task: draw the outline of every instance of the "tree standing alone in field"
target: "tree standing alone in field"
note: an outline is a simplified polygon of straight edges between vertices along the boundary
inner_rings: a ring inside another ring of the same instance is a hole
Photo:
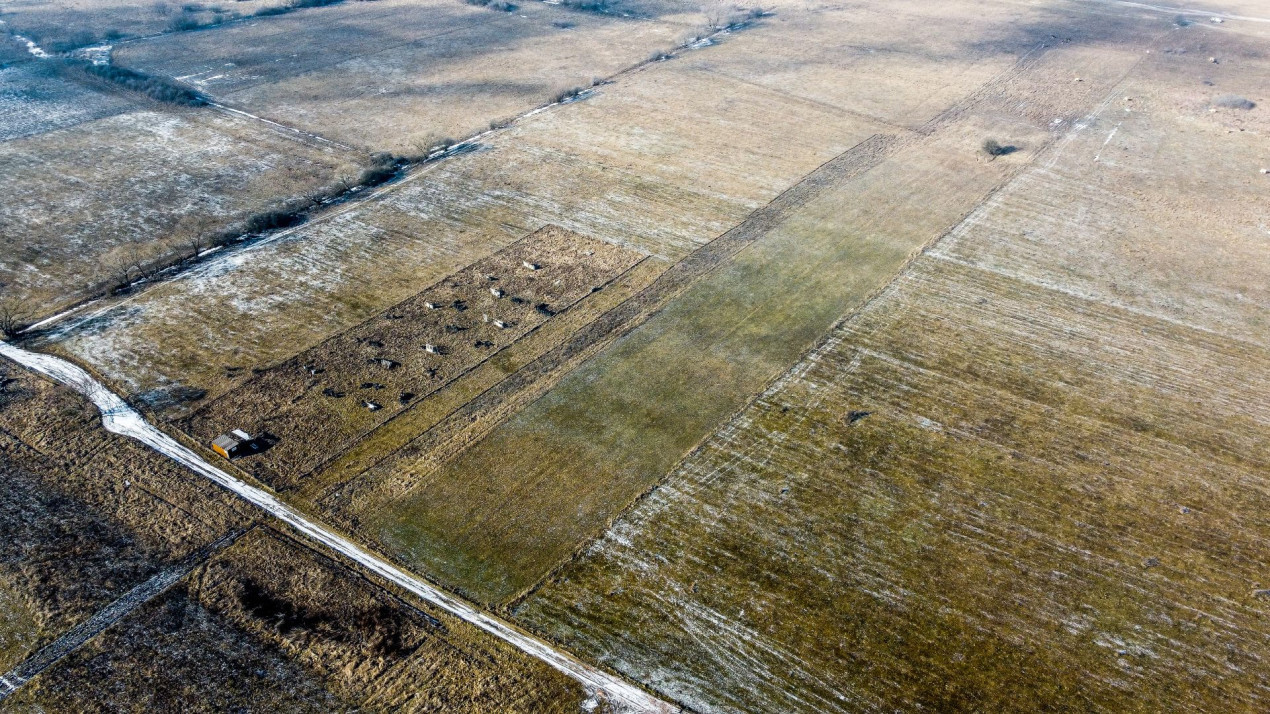
[[[982,146],[983,151],[990,156],[992,160],[1000,156],[1006,155],[1016,150],[1014,146],[1003,145],[995,139],[986,139]]]

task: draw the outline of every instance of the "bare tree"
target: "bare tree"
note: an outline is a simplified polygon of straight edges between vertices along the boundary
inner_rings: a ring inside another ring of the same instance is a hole
[[[722,1],[716,1],[702,7],[702,12],[705,17],[705,29],[709,32],[714,32],[719,30],[726,26],[727,18],[731,15],[734,10],[734,6]]]
[[[147,276],[147,269],[150,256],[143,246],[137,242],[131,242],[128,247],[126,254],[128,262],[137,275],[141,277]]]
[[[129,286],[132,281],[132,262],[125,257],[119,256],[113,256],[103,260],[103,266],[110,277],[112,282],[111,289],[115,291],[121,290]]]
[[[189,259],[195,259],[208,245],[213,224],[210,218],[205,215],[193,214],[188,214],[179,221],[174,232],[183,238],[183,245],[189,250]]]
[[[7,296],[0,299],[0,335],[8,339],[16,337],[28,326],[33,315],[31,310],[24,300],[16,296]]]

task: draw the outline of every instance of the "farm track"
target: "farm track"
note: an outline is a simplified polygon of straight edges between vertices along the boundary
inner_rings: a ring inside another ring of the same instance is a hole
[[[134,439],[232,492],[288,525],[301,536],[358,564],[371,573],[408,591],[425,601],[471,624],[580,682],[590,694],[610,700],[621,712],[672,712],[677,708],[617,676],[594,667],[505,621],[486,613],[391,564],[319,522],[313,520],[283,502],[272,494],[243,482],[209,463],[200,456],[148,422],[120,397],[77,365],[53,356],[25,350],[0,341],[0,355],[75,391],[90,400],[101,411],[103,427],[108,431]]]
[[[432,454],[433,468],[451,459],[503,420],[485,418],[496,413],[504,419],[519,407],[541,396],[567,372],[641,324],[702,277],[720,268],[731,258],[788,219],[796,211],[833,184],[864,173],[888,158],[898,146],[894,136],[880,134],[871,136],[816,169],[732,229],[668,268],[653,283],[584,327],[561,344],[453,412],[398,451],[388,454],[348,485],[361,484],[377,490],[375,482],[391,473],[397,464]],[[371,501],[399,495],[413,486],[413,482],[392,484],[386,493],[375,493]],[[344,487],[337,484],[319,499],[331,506]],[[468,427],[477,424],[478,434]]]
[[[225,113],[245,118],[262,124],[276,132],[292,138],[299,138],[318,148],[332,147],[351,152],[358,152],[357,148],[287,124],[255,115],[239,109],[234,108],[224,104],[212,101],[208,103],[208,106]]]
[[[399,189],[426,174],[440,162],[480,148],[481,140],[514,127],[524,120],[552,108],[584,100],[591,90],[587,90],[577,96],[531,108],[500,123],[496,127],[479,131],[456,142],[447,149],[410,163],[402,171],[399,177],[376,189],[355,186],[313,208],[301,212],[299,225],[264,234],[242,234],[221,244],[231,250],[246,250],[270,243],[355,210]],[[144,295],[157,286],[180,278],[195,270],[211,265],[224,258],[227,250],[203,253],[212,257],[175,265],[162,271],[158,275],[136,281],[128,286],[132,292],[120,300],[111,303],[109,297],[97,296],[58,306],[50,314],[36,316],[41,335],[58,340],[75,329],[105,315],[123,305]],[[293,133],[302,138],[325,142],[325,146],[348,150],[353,148],[318,135],[221,104],[213,103],[209,107],[215,110],[251,118],[269,125],[272,131]],[[601,80],[600,84],[606,84],[665,59],[647,59],[625,68]],[[739,24],[720,29],[706,36],[702,40],[714,40],[748,28],[753,23],[746,21]],[[62,327],[58,326],[84,309],[104,301],[110,303]],[[674,48],[669,59],[707,45],[699,42]],[[34,336],[32,326],[21,333]]]
[[[164,592],[196,567],[236,541],[245,532],[240,530],[226,535],[196,551],[181,562],[163,569],[99,611],[83,622],[71,628],[0,677],[0,703],[29,681],[147,602]]]

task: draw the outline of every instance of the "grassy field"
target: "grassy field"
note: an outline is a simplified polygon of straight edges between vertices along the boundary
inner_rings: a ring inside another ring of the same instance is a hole
[[[802,100],[787,100],[766,89],[732,81],[718,88],[716,77],[684,61],[659,62],[604,88],[594,97],[543,112],[482,142],[481,150],[433,164],[372,201],[335,211],[273,242],[221,257],[175,281],[153,288],[52,337],[57,348],[92,363],[133,394],[192,387],[213,396],[226,388],[225,365],[250,369],[278,362],[391,306],[548,223],[643,252],[678,258],[731,227],[807,172],[873,133],[873,124]],[[760,31],[756,28],[700,53],[723,53]],[[804,136],[788,137],[776,119],[790,116],[806,128]],[[721,130],[704,116],[725,116]]]
[[[266,451],[237,460],[239,466],[279,491],[299,490],[312,471],[391,419],[396,419],[435,391],[456,380],[604,286],[640,261],[638,253],[549,226],[474,264],[366,322],[233,387],[224,396],[202,407],[181,424],[186,431],[206,443],[232,428],[244,428],[273,442]]]
[[[274,18],[263,18],[197,34],[171,35],[124,45],[115,52],[117,61],[149,72],[182,78],[218,99],[256,114],[368,149],[409,153],[430,136],[460,137],[485,130],[491,122],[520,114],[550,101],[559,91],[584,86],[643,61],[653,51],[675,46],[703,21],[694,8],[665,19],[579,12],[540,3],[524,3],[514,12],[498,12],[452,0],[382,0],[374,3],[349,2]],[[285,52],[288,62],[275,61]]]
[[[99,92],[67,79],[57,66],[44,62],[27,61],[0,68],[0,143],[65,128],[129,111],[135,107],[126,97]]]
[[[1254,162],[1222,160],[1245,151],[1246,135],[1265,115],[1208,112],[1211,94],[1237,90],[1263,61],[1241,37],[1198,30],[1164,36],[1091,115],[1036,158],[1032,166],[978,208],[757,401],[712,437],[611,531],[517,608],[517,616],[699,710],[842,711],[927,708],[943,711],[1254,711],[1266,706],[1260,662],[1267,656],[1264,545],[1270,531],[1265,515],[1270,354],[1264,341],[1265,261],[1237,260],[1263,241]],[[1211,78],[1214,51],[1241,70]],[[1154,206],[1168,206],[1169,221],[1146,218]],[[1196,230],[1205,238],[1205,256],[1194,252]]]
[[[252,710],[332,712],[341,711],[569,712],[578,710],[583,692],[562,675],[486,638],[464,623],[422,612],[334,563],[270,531],[261,528],[190,574],[188,578],[37,678],[4,703],[7,711],[203,711]]]
[[[245,521],[221,493],[137,445],[102,431],[95,411],[74,396],[15,369],[3,368],[0,392],[0,468],[7,494],[0,510],[0,523],[6,536],[0,549],[0,671],[6,671],[27,655],[167,565],[176,562]]]
[[[415,489],[390,507],[368,500],[364,533],[403,560],[434,573],[469,596],[485,602],[504,602],[521,594],[605,528],[629,504],[660,481],[678,461],[809,348],[832,323],[884,286],[912,253],[954,225],[1056,136],[1055,127],[1068,126],[1119,82],[1139,55],[1129,50],[1084,47],[1034,53],[944,113],[922,124],[922,133],[900,133],[883,159],[810,190],[798,185],[790,191],[808,193],[786,217],[718,269],[702,277],[639,328],[568,376],[555,388],[449,464],[436,469],[405,461],[383,479],[415,483]],[[984,136],[1006,135],[1024,149],[991,161],[978,148]],[[1036,91],[1075,69],[1086,75],[1081,83],[1065,82],[1039,96]]]
[[[264,531],[253,534],[191,576],[191,588],[205,607],[286,654],[320,679],[326,688],[352,704],[371,711],[570,712],[578,710],[583,694],[580,686],[554,670],[444,613],[422,610],[351,573],[340,564],[295,543]]]
[[[334,183],[341,174],[356,174],[363,158],[330,148],[311,146],[292,136],[261,128],[250,120],[205,109],[179,109],[145,106],[86,89],[40,65],[27,63],[1,70],[0,74],[24,73],[12,98],[19,116],[38,116],[38,125],[23,131],[21,123],[7,125],[26,135],[0,143],[0,161],[6,168],[9,190],[0,211],[0,273],[5,296],[22,298],[34,314],[51,311],[59,305],[117,282],[120,270],[127,270],[131,280],[141,276],[135,266],[167,255],[191,253],[188,239],[203,231],[203,248],[216,231],[252,213],[274,207],[282,199]],[[287,185],[289,193],[279,196],[278,185]]]
[[[1270,405],[1264,139],[1268,131],[1264,23],[1165,12],[1132,3],[894,0],[836,6],[781,1],[753,25],[624,73],[575,100],[526,115],[460,151],[261,241],[226,248],[176,277],[101,302],[34,341],[79,360],[200,442],[236,426],[269,435],[274,447],[238,463],[294,503],[409,568],[697,711],[1208,711],[1264,709],[1270,584],[1264,578]],[[118,108],[116,95],[71,82],[32,92],[45,71],[27,61],[0,69],[1,156],[22,157],[18,199],[0,208],[0,224],[22,254],[0,279],[38,287],[52,305],[99,267],[167,234],[193,206],[223,221],[353,169],[366,147],[413,150],[426,135],[467,133],[546,101],[556,89],[629,66],[701,23],[702,14],[671,3],[632,4],[629,18],[534,3],[509,14],[443,0],[343,4],[120,44],[120,62],[184,78],[227,103],[360,147],[349,151],[216,109]],[[103,681],[102,708],[164,708],[172,691],[223,709],[258,700],[288,710],[576,711],[582,693],[564,678],[260,525],[24,690],[14,706],[80,709]],[[25,459],[7,473],[21,497],[0,516],[22,538],[0,553],[0,666],[11,663],[116,593],[232,526],[252,523],[212,490],[119,458],[90,459],[92,414],[28,379],[0,445]],[[105,587],[59,600],[32,585],[65,560]],[[82,441],[59,460],[66,500],[50,499],[47,440],[69,422]],[[103,538],[41,542],[41,523],[65,522]],[[105,135],[119,162],[82,161]],[[78,164],[108,167],[99,177],[72,173]],[[45,195],[81,202],[50,212]]]
[[[357,709],[321,687],[321,683],[297,664],[201,605],[183,585],[159,596],[5,700],[6,712],[80,711],[85,712],[150,711],[214,712],[254,710],[258,707],[287,712],[351,712]]]

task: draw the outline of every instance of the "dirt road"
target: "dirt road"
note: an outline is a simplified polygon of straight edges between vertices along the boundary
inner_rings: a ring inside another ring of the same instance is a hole
[[[103,425],[108,430],[137,440],[229,490],[287,524],[306,538],[342,555],[453,615],[476,626],[581,682],[590,695],[609,701],[617,710],[629,712],[674,712],[676,707],[615,676],[591,666],[502,620],[485,613],[390,564],[328,528],[293,509],[271,494],[241,481],[214,466],[149,423],[122,399],[78,366],[54,356],[24,350],[0,341],[0,355],[72,389],[89,399],[101,412]]]

